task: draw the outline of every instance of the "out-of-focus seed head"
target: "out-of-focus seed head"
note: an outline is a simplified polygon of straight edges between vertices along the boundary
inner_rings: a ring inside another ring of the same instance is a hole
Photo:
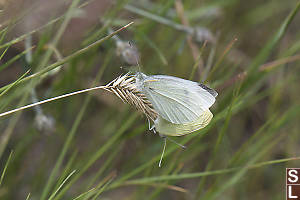
[[[216,39],[210,30],[206,28],[200,27],[195,27],[193,33],[193,39],[197,42],[202,42],[206,41],[211,43],[215,43],[216,41]]]
[[[38,130],[45,133],[49,134],[55,131],[55,121],[53,117],[44,115],[45,114],[37,114],[35,118],[35,125]]]
[[[117,50],[116,48],[117,55],[122,57],[122,58],[127,64],[136,66],[137,64],[138,66],[138,61],[140,57],[140,55],[136,46],[131,43],[119,40],[119,41],[116,42]]]

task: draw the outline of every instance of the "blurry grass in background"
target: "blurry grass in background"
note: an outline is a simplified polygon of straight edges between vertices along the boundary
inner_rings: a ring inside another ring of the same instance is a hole
[[[295,1],[186,1],[174,0],[152,1],[78,1],[15,1],[2,1],[0,46],[1,50],[0,81],[0,113],[27,104],[69,92],[98,85],[103,85],[129,70],[131,65],[122,60],[122,53],[114,38],[107,37],[111,29],[116,30],[132,21],[136,22],[117,35],[123,42],[130,41],[137,47],[143,71],[149,74],[166,74],[197,81],[203,81],[218,91],[219,95],[213,108],[214,118],[208,127],[186,136],[175,138],[178,143],[185,144],[188,148],[184,150],[168,142],[162,169],[157,166],[162,148],[162,139],[148,130],[147,120],[113,95],[103,91],[96,91],[56,101],[0,118],[0,199],[221,199],[284,199],[285,167],[299,167],[299,130],[300,104],[299,83],[300,35],[299,2]]]

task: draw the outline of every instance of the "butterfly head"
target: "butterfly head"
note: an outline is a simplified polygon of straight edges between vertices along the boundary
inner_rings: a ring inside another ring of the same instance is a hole
[[[136,72],[135,77],[136,81],[136,85],[138,89],[142,89],[144,86],[144,81],[146,80],[147,76],[148,75],[146,75],[141,72]]]

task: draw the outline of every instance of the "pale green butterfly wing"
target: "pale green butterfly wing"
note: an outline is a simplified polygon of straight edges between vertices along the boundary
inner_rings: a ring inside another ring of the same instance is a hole
[[[207,126],[213,117],[213,114],[209,111],[211,110],[205,110],[200,117],[196,120],[190,123],[184,124],[175,124],[170,122],[166,120],[161,117],[158,117],[155,121],[155,128],[161,135],[170,136],[182,136],[193,132],[203,128]]]
[[[179,78],[170,76],[160,75],[148,76],[142,73],[137,73],[137,77],[136,75],[138,89],[147,97],[155,109],[161,117],[170,122],[176,124],[184,124],[192,122],[198,119],[206,109],[207,110],[215,101],[215,95],[210,92],[195,82]]]
[[[172,97],[176,94],[170,94],[170,92],[165,92],[168,94],[164,94],[161,90],[154,90],[154,89],[150,92],[146,93],[146,95],[149,100],[152,104],[154,108],[159,114],[160,116],[169,121],[173,123],[179,124],[186,123],[192,121],[197,118],[197,117],[200,113],[200,110],[202,113],[202,109],[197,111],[193,110],[192,107],[196,107],[198,105],[192,105],[186,106],[184,101],[180,99],[182,97],[175,97],[177,98]]]

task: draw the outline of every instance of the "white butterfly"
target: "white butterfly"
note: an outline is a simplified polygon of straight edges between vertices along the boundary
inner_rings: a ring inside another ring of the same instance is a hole
[[[159,115],[154,122],[154,127],[161,135],[172,136],[182,136],[203,128],[208,125],[213,116],[209,109],[215,103],[215,98],[218,94],[217,92],[202,84],[195,82],[175,77],[163,75],[156,75],[148,76],[140,72],[136,72],[136,85],[138,90],[145,95]]]
[[[152,105],[154,109],[158,114],[158,116],[154,121],[154,125],[151,129],[158,131],[163,138],[164,136],[164,145],[162,154],[159,163],[160,168],[166,145],[166,139],[172,140],[165,136],[182,136],[203,128],[209,124],[213,116],[209,109],[213,105],[218,94],[217,92],[202,84],[195,82],[175,77],[163,75],[156,75],[148,76],[138,71],[135,76],[136,83],[135,84],[139,92],[145,95]],[[185,147],[179,144],[181,147],[186,148]]]

